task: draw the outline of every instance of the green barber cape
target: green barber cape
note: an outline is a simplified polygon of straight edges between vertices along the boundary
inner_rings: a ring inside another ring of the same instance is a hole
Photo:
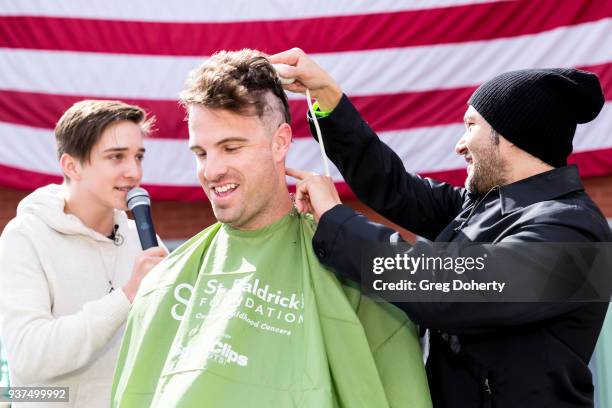
[[[113,407],[164,407],[311,407],[315,408],[348,407],[430,407],[431,403],[416,328],[398,308],[386,303],[379,303],[361,295],[358,288],[339,281],[337,277],[319,263],[311,247],[314,225],[310,218],[293,212],[269,226],[255,231],[240,231],[223,224],[215,224],[185,243],[149,273],[141,286],[130,313],[117,365],[112,392]]]
[[[601,408],[612,407],[612,317],[612,303],[608,309],[593,357],[595,367],[596,381],[595,387],[596,401],[596,406]]]

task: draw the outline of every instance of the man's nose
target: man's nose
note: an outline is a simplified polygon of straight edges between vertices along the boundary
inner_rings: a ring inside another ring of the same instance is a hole
[[[227,166],[223,159],[212,154],[208,154],[205,163],[203,163],[203,173],[205,180],[210,181],[216,181],[221,179],[227,172]]]
[[[124,170],[124,177],[131,179],[137,180],[139,183],[142,178],[143,172],[141,163],[138,159],[134,158],[133,160],[127,160],[125,169]]]
[[[466,141],[465,134],[464,134],[455,145],[455,150],[456,154],[460,155],[464,155],[467,151]]]

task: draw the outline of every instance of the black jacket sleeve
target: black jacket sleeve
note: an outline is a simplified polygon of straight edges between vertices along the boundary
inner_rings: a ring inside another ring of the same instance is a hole
[[[406,171],[401,159],[384,143],[378,137],[362,118],[344,94],[339,104],[328,117],[319,120],[327,155],[340,171],[347,183],[362,202],[393,222],[423,237],[432,240],[452,221],[465,205],[467,194],[466,190],[444,183],[421,177]]]
[[[433,329],[440,329],[452,334],[470,334],[490,331],[512,326],[526,325],[563,315],[584,306],[583,302],[560,301],[538,302],[492,302],[490,297],[487,302],[458,302],[453,300],[453,293],[440,293],[428,301],[392,302],[406,313],[416,324]],[[373,273],[363,268],[361,254],[367,253],[376,244],[394,242],[396,234],[392,229],[372,222],[362,215],[343,205],[337,205],[322,216],[313,240],[313,246],[320,261],[325,265],[336,270],[341,276],[357,282],[362,282],[362,273]],[[506,240],[497,245],[488,255],[490,260],[499,260],[487,272],[487,279],[507,280],[508,276],[515,275],[515,283],[524,278],[529,282],[544,285],[550,278],[550,270],[554,271],[554,277],[568,277],[575,273],[576,268],[569,264],[556,264],[557,253],[540,253],[532,243],[541,242],[587,242],[592,240],[580,232],[560,225],[535,223],[519,228]],[[434,243],[418,242],[409,249],[422,253],[435,253]],[[428,278],[432,282],[449,282],[457,275],[432,273]],[[574,276],[572,284],[583,285],[585,277]],[[508,249],[508,243],[523,244],[522,250]],[[512,265],[504,265],[503,260],[513,259]],[[527,276],[535,272],[543,274],[536,278]],[[466,271],[462,278],[470,280],[470,273]]]

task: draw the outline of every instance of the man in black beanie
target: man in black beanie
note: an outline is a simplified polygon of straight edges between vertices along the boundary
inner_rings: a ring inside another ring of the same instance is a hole
[[[278,68],[280,76],[297,79],[285,89],[301,93],[307,87],[318,103],[317,117],[324,137],[326,152],[360,200],[393,222],[431,241],[458,244],[485,243],[500,244],[516,243],[536,247],[541,243],[595,243],[612,241],[612,234],[602,213],[584,191],[576,166],[566,166],[577,124],[593,121],[603,107],[604,97],[597,75],[589,72],[567,68],[521,70],[502,74],[481,85],[470,98],[464,118],[466,130],[454,149],[467,161],[467,178],[463,189],[406,172],[400,158],[377,137],[331,77],[298,48],[269,57],[273,63],[291,65]],[[434,407],[593,407],[593,384],[588,365],[608,307],[609,293],[605,292],[596,302],[570,302],[560,298],[551,303],[533,302],[503,302],[487,303],[428,301],[393,302],[418,324],[430,331],[430,349],[427,368]],[[358,282],[371,271],[364,271],[359,257],[377,244],[398,241],[398,234],[341,204],[331,178],[288,168],[287,174],[297,178],[296,203],[298,210],[311,212],[319,224],[312,242],[319,260],[342,276]],[[555,264],[556,278],[572,280],[575,265]],[[434,247],[434,243],[418,242],[410,250]],[[433,274],[439,284],[453,277]],[[546,264],[541,258],[535,263]]]

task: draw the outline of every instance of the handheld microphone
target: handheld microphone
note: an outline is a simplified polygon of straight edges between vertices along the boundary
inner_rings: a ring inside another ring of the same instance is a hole
[[[154,228],[150,210],[150,197],[148,193],[145,189],[139,187],[135,187],[128,192],[126,199],[128,209],[133,213],[141,245],[144,251],[149,248],[159,246]]]

